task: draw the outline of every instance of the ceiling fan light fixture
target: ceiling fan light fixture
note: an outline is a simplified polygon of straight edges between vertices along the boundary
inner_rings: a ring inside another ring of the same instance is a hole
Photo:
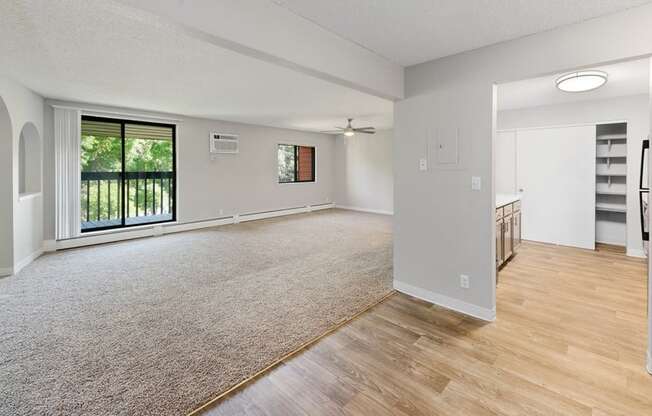
[[[348,118],[347,120],[346,127],[340,127],[338,126],[334,127],[338,130],[330,131],[321,131],[321,133],[343,135],[346,137],[352,137],[359,133],[360,134],[368,134],[372,135],[376,133],[375,128],[371,126],[365,127],[354,128],[352,125],[353,118]]]
[[[594,90],[604,85],[608,79],[608,75],[606,72],[594,70],[588,70],[584,71],[579,71],[565,74],[556,79],[556,85],[559,90],[566,92],[585,92]]]

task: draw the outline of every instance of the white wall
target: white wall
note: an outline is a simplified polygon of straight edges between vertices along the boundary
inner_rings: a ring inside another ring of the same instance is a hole
[[[54,239],[55,226],[54,205],[53,112],[51,104],[67,105],[126,114],[140,114],[154,116],[163,116],[179,120],[177,136],[178,208],[177,215],[179,223],[185,223],[244,213],[267,211],[333,202],[334,171],[333,166],[335,143],[334,137],[329,135],[179,116],[175,115],[163,115],[139,111],[48,100],[45,105],[46,133],[44,175],[45,210],[48,214],[45,218],[45,240]],[[312,183],[278,184],[276,146],[280,143],[316,146],[316,181]],[[210,160],[208,138],[211,131],[239,134],[241,152],[237,155],[219,155],[216,160]]]
[[[489,320],[495,316],[495,287],[494,190],[492,180],[493,151],[492,139],[495,122],[495,83],[516,80],[634,57],[652,54],[652,4],[608,16],[417,65],[406,69],[406,98],[395,105],[395,134],[394,157],[395,182],[394,273],[396,288]],[[434,144],[431,131],[438,129],[459,129],[460,161],[454,169],[432,169],[422,173],[418,168],[418,159],[425,157]],[[484,185],[481,191],[472,191],[471,176],[481,176]],[[470,276],[470,288],[462,289],[459,283],[461,272]]]
[[[42,248],[43,236],[43,202],[42,195],[38,194],[26,199],[19,200],[19,148],[20,134],[24,126],[28,123],[32,123],[37,130],[39,138],[42,138],[43,126],[43,99],[39,96],[21,85],[8,79],[0,78],[0,97],[4,101],[9,113],[12,127],[11,144],[2,143],[2,166],[7,168],[3,170],[1,194],[3,205],[1,209],[3,220],[0,229],[3,236],[10,236],[9,240],[4,237],[0,243],[0,268],[10,272],[18,268],[32,256],[37,255]],[[1,140],[5,141],[4,136]],[[7,203],[11,204],[10,208]]]
[[[12,188],[11,175],[12,164],[11,152],[13,132],[12,123],[10,118],[9,111],[1,95],[0,97],[0,276],[10,274],[13,267],[13,205],[11,195],[11,186]]]
[[[338,206],[387,214],[393,214],[393,179],[392,156],[393,130],[384,130],[372,135],[358,134],[353,137],[337,136],[335,150],[335,201]]]
[[[607,99],[512,110],[498,111],[497,124],[497,130],[509,130],[527,128],[587,124],[610,121],[627,121],[628,125],[627,139],[627,218],[626,241],[621,242],[627,246],[627,250],[630,255],[644,256],[640,228],[640,219],[638,201],[638,192],[641,146],[642,140],[646,138],[650,129],[649,104],[649,95],[640,95]],[[505,166],[499,166],[498,141],[496,146],[496,165],[495,170],[497,191],[500,192],[498,186],[501,180],[499,177]],[[609,229],[598,229],[597,232],[614,243],[621,243],[608,234]]]
[[[494,163],[495,169],[494,173],[495,187],[496,194],[507,194],[512,195],[518,193],[517,184],[517,174],[516,170],[517,164],[517,156],[516,131],[503,131],[497,133],[495,141]]]

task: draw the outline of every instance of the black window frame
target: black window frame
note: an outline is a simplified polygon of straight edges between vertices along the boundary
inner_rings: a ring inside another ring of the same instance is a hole
[[[277,164],[277,178],[279,184],[304,183],[316,182],[316,147],[314,146],[283,143],[278,143],[276,149],[278,159],[278,151],[281,146],[289,146],[293,147],[294,151],[294,180],[288,181],[282,181],[278,173],[278,161]],[[298,180],[299,172],[299,147],[311,148],[311,155],[312,159],[311,180]]]
[[[81,229],[81,234],[108,230],[125,229],[136,227],[142,227],[160,224],[177,222],[177,184],[178,180],[177,169],[176,140],[177,128],[177,124],[162,123],[138,120],[136,119],[126,119],[87,115],[81,115],[81,122],[89,121],[119,123],[121,134],[121,169],[120,173],[121,181],[121,196],[122,200],[121,207],[121,224],[87,229]],[[171,186],[172,212],[172,218],[168,220],[150,222],[133,224],[126,224],[126,190],[125,183],[127,179],[126,165],[125,144],[126,139],[125,134],[125,124],[145,125],[150,126],[170,128],[172,132],[172,174],[173,180]],[[80,170],[80,179],[82,173]]]

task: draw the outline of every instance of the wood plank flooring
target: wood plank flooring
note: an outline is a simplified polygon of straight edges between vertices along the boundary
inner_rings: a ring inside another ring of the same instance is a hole
[[[498,296],[497,321],[493,323],[480,322],[401,294],[397,294],[240,389],[228,395],[204,414],[209,415],[518,415],[579,415],[612,416],[652,415],[652,378],[645,370],[646,342],[646,266],[644,260],[625,257],[622,253],[604,247],[591,251],[525,242],[517,255],[501,272]]]

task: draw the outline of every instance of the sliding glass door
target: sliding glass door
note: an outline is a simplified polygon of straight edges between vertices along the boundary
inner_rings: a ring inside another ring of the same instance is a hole
[[[83,116],[81,130],[81,230],[84,232],[173,221],[176,219],[175,182],[176,175],[175,164],[175,126],[165,124],[151,123]]]

